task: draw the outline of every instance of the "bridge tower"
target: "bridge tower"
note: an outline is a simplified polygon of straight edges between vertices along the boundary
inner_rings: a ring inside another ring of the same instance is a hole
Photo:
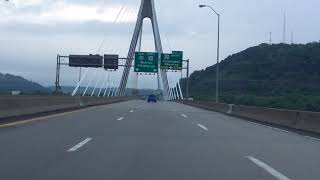
[[[133,60],[134,55],[136,50],[139,38],[142,34],[143,20],[148,17],[151,21],[153,30],[155,44],[155,48],[158,53],[162,53],[163,52],[160,34],[158,26],[157,18],[155,9],[155,5],[154,0],[141,0],[141,3],[135,28],[127,57],[128,57],[124,70],[120,84],[119,96],[123,96],[125,93],[125,91]],[[164,98],[167,99],[168,97],[169,86],[168,83],[167,75],[165,70],[159,70],[158,77],[158,88],[160,88],[160,77],[162,81],[163,92]]]

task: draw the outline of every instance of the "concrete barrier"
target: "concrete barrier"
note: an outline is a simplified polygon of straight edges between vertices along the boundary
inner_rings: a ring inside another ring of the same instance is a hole
[[[209,110],[220,112],[231,115],[235,116],[254,120],[278,125],[300,130],[308,131],[313,132],[320,133],[320,112],[313,112],[299,111],[279,109],[259,107],[227,104],[210,102],[198,101],[180,101],[181,103]]]
[[[300,129],[309,131],[313,132],[317,132],[320,133],[320,113],[314,112],[300,112],[297,114],[298,124],[297,122],[297,127]]]
[[[51,112],[61,110],[74,109],[89,106],[106,104],[125,101],[130,99],[127,97],[110,97],[106,98],[96,97],[80,97],[58,96],[0,96],[0,119],[34,114],[47,112]]]
[[[178,101],[181,103],[194,106],[205,109],[219,112],[225,113],[229,110],[229,106],[228,104],[220,103],[209,102],[201,101]]]
[[[256,107],[247,106],[235,105],[232,110],[231,115],[235,115],[235,116],[247,118],[264,122],[269,123],[275,124],[292,128],[297,128],[297,113],[296,111],[292,111],[279,109]]]

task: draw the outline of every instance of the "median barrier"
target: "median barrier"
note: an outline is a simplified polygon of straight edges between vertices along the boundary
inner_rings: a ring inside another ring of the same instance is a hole
[[[74,109],[90,106],[107,104],[129,100],[131,98],[125,97],[110,97],[106,98],[98,97],[86,97],[56,96],[0,96],[0,119],[29,115],[40,113],[51,112],[63,110]]]
[[[209,102],[201,101],[178,101],[181,103],[189,105],[194,106],[205,109],[219,112],[226,113],[227,113],[229,109],[229,105],[228,104],[220,103]]]
[[[244,118],[258,121],[282,126],[300,130],[313,132],[320,133],[320,113],[318,112],[297,111],[293,110],[288,110],[271,108],[248,106],[238,105],[218,103],[211,102],[197,101],[178,101],[181,103],[201,108],[214,111],[220,112],[242,118]]]

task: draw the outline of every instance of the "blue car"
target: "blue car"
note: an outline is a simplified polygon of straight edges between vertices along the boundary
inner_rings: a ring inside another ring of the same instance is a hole
[[[157,99],[155,95],[149,95],[147,100],[148,104],[149,102],[153,102],[156,103],[157,101]]]

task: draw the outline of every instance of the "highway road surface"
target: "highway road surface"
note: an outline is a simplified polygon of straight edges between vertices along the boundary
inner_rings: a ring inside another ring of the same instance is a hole
[[[257,180],[320,180],[320,140],[315,138],[307,137],[279,129],[268,127],[225,115],[172,102],[147,103],[144,101],[134,100],[131,101],[102,106],[56,115],[31,120],[21,124],[15,124],[0,127],[0,180],[7,180]]]

